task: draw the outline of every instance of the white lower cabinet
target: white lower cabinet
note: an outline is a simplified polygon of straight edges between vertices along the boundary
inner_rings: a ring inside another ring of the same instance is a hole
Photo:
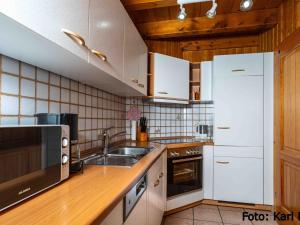
[[[106,218],[102,221],[100,225],[122,225],[123,223],[123,201],[120,201],[119,203]]]
[[[213,199],[213,178],[214,154],[214,146],[210,145],[208,146],[203,146],[203,185],[204,199]]]
[[[162,220],[165,208],[165,199],[166,193],[165,189],[166,183],[166,176],[164,166],[165,159],[164,154],[163,154],[149,170],[147,174],[148,180],[147,192],[148,196],[148,203],[147,201],[148,209],[148,225],[160,225]]]
[[[137,204],[135,206],[133,210],[129,215],[124,224],[125,225],[147,225],[147,191],[146,191],[139,200]],[[111,224],[109,225],[113,225],[115,224]]]
[[[263,204],[263,159],[255,158],[231,157],[214,157],[214,199],[217,200],[247,203]]]

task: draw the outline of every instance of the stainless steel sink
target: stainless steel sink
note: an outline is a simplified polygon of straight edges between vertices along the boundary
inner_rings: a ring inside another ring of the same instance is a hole
[[[101,155],[96,155],[92,157],[85,160],[83,164],[90,165],[96,165],[117,166],[132,166],[136,163],[144,156],[151,152],[153,148],[132,147],[115,147],[117,148],[113,148],[108,151],[109,154],[105,156]]]
[[[117,147],[119,148],[114,148],[110,150],[109,149],[109,154],[118,155],[130,156],[137,157],[141,157],[147,155],[150,151],[151,153],[152,148],[134,147]]]
[[[113,166],[131,166],[138,162],[138,159],[134,158],[136,157],[126,156],[120,156],[112,155],[102,156],[101,155],[85,160],[84,164],[85,163],[87,165],[94,165]]]

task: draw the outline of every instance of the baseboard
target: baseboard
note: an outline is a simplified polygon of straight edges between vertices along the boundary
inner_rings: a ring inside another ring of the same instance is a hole
[[[238,203],[221,201],[205,199],[204,200],[198,201],[194,203],[174,209],[167,211],[164,214],[164,216],[167,216],[178,212],[183,211],[187,209],[195,207],[201,204],[213,205],[217,206],[221,206],[237,208],[242,208],[259,210],[266,211],[271,211],[273,210],[273,206],[270,205],[256,204]]]

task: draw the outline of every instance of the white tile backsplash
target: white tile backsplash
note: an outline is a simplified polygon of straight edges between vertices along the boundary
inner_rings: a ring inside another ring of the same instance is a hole
[[[50,73],[50,84],[58,86],[60,85],[60,76],[56,75],[57,74]]]
[[[54,86],[50,86],[50,100],[59,101],[60,101],[60,88]]]
[[[0,121],[1,123],[1,125],[17,125],[18,123],[18,117],[1,117]]]
[[[1,91],[4,93],[13,94],[18,95],[19,93],[19,77],[9,75],[5,74],[2,74],[1,79]]]
[[[24,96],[31,97],[35,97],[35,83],[34,81],[22,78],[21,81],[21,95]]]
[[[64,102],[70,102],[70,91],[66,89],[62,88],[61,91],[61,101]]]
[[[37,82],[36,89],[37,87],[37,98],[46,99],[48,99],[48,85],[46,84],[42,84],[44,83]]]
[[[37,81],[45,82],[48,83],[49,79],[49,72],[42,69],[39,69],[38,67],[37,72]]]
[[[55,102],[50,102],[50,106],[49,113],[60,113],[60,104]]]
[[[20,114],[23,115],[31,115],[35,114],[35,100],[33,99],[25,98],[21,98],[20,110]]]
[[[37,99],[36,105],[37,103],[36,109],[36,113],[48,113],[48,101],[38,100]]]
[[[16,60],[9,57],[3,56],[2,57],[2,71],[5,72],[11,73],[17,75],[19,75],[19,62]]]
[[[2,95],[1,98],[1,114],[6,115],[18,115],[19,113],[19,98],[14,96],[10,96]]]
[[[35,67],[31,65],[25,63],[21,63],[21,76],[24,77],[28,78],[35,79]]]

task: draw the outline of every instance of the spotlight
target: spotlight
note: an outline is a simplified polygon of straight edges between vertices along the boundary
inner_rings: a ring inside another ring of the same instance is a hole
[[[217,4],[214,0],[213,3],[213,4],[211,9],[207,11],[206,15],[209,19],[213,19],[216,15],[216,10],[218,5]]]
[[[243,11],[248,11],[252,8],[253,4],[253,0],[242,0],[240,4],[240,10]]]
[[[185,11],[185,9],[181,3],[180,7],[180,11],[177,17],[179,20],[184,20],[185,19],[187,15]]]

